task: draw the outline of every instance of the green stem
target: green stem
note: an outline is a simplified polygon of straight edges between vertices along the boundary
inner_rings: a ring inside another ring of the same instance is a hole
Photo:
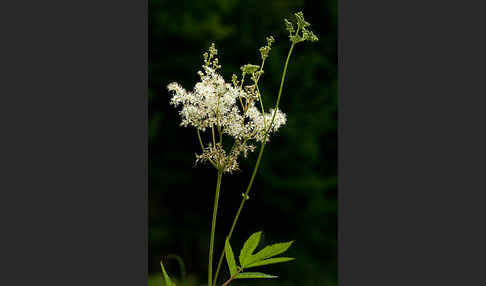
[[[216,147],[215,138],[214,126],[211,127],[212,133],[213,148],[214,147]]]
[[[269,130],[270,130],[275,118],[277,108],[278,108],[282,92],[287,68],[289,60],[293,50],[295,44],[296,43],[292,42],[284,67],[280,86],[277,100],[273,116],[269,126],[265,133],[264,139],[261,146],[257,160],[250,181],[235,217],[229,233],[226,239],[230,240],[233,232],[235,228],[240,214],[246,201],[254,180],[260,164]],[[224,251],[222,253],[219,260],[214,279],[214,283],[213,286],[215,286],[221,266],[224,256]]]
[[[204,145],[203,145],[199,130],[200,129],[196,129],[199,143],[200,143],[201,148],[204,153]]]
[[[203,153],[204,153],[205,149],[201,138],[200,133],[198,129],[195,130],[197,130],[197,134],[200,145]],[[208,159],[213,166],[217,169],[218,168],[214,161],[210,159]]]
[[[213,256],[214,240],[216,223],[218,204],[220,191],[222,176],[222,171],[218,169],[218,175],[216,189],[214,204],[213,210],[212,223],[211,231],[210,246],[209,256],[208,275],[208,286],[212,286],[212,274]]]
[[[244,197],[241,202],[238,210],[233,221],[230,231],[227,237],[228,240],[230,240],[237,223],[239,217],[244,205],[247,200],[246,198],[248,194],[251,189],[252,185],[260,164],[263,153],[264,148],[266,143],[262,143],[257,160],[256,164],[253,171],[250,181],[245,193]],[[224,256],[224,252],[222,252],[222,253],[219,260],[214,279],[214,283],[213,286],[216,285],[217,280]]]
[[[265,115],[265,109],[264,111],[263,101],[259,90],[258,85],[256,86],[257,90],[260,103],[261,109],[262,114]],[[266,127],[266,120],[265,116],[263,116],[264,126],[265,129]]]
[[[295,44],[296,43],[292,42],[285,64],[282,77],[277,100],[274,110],[274,113],[272,117],[271,123],[270,123],[268,128],[265,134],[265,141],[269,131],[271,128],[274,121],[275,117],[279,104],[280,100],[286,73],[287,68],[289,60]]]
[[[236,273],[229,278],[224,284],[221,285],[223,286],[227,286],[230,282],[234,280],[238,274],[243,270],[239,269]]]
[[[242,80],[240,86],[240,88],[241,90],[244,82],[245,77],[245,73],[242,73]],[[240,94],[238,95],[242,110],[243,108],[244,110],[243,100],[242,102],[241,96]]]

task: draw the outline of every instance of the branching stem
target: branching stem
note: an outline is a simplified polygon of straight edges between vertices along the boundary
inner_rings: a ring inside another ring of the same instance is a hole
[[[241,269],[239,269],[236,273],[229,278],[226,282],[225,281],[223,285],[222,283],[222,286],[226,286],[232,281],[236,278],[236,277],[241,271]]]
[[[198,128],[197,130],[196,128],[197,132],[198,140],[200,144],[203,154],[205,150],[204,145],[202,141],[201,136]],[[213,166],[217,169],[218,168],[216,164],[213,160],[209,158],[210,159],[208,159]]]
[[[270,131],[275,118],[276,112],[278,108],[283,88],[283,86],[290,57],[294,48],[295,42],[292,42],[284,67],[277,99],[274,112],[270,123],[265,133],[264,139],[261,145],[257,160],[249,183],[243,198],[241,202],[238,210],[233,221],[230,231],[227,237],[228,240],[230,240],[237,223],[237,222],[247,198],[253,184],[254,179],[258,170],[261,160],[266,143],[268,134],[269,130]],[[224,256],[224,250],[220,257],[214,278],[214,282],[213,286],[215,286],[221,267]]]

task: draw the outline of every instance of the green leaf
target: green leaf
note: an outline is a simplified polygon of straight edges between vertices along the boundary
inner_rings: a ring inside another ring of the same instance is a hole
[[[239,259],[241,266],[244,267],[246,266],[246,263],[258,245],[259,244],[262,232],[260,231],[251,235],[244,244],[243,247],[240,252]]]
[[[176,286],[175,283],[173,283],[165,270],[164,266],[163,265],[162,260],[160,263],[162,270],[163,275],[165,283],[165,286]]]
[[[263,273],[257,272],[244,272],[236,275],[235,279],[240,279],[257,278],[277,278],[278,276],[271,275]]]
[[[267,246],[257,253],[255,255],[251,255],[249,259],[245,261],[247,266],[248,265],[249,265],[271,257],[275,256],[284,252],[292,245],[293,241],[288,242],[278,243],[268,246]]]
[[[225,253],[225,255],[228,266],[231,276],[233,276],[237,271],[237,267],[235,261],[234,255],[230,244],[228,240],[229,239],[226,239],[225,244],[225,249],[224,247]]]
[[[287,262],[295,259],[296,258],[284,257],[279,257],[275,258],[271,258],[259,261],[245,266],[245,268],[249,268],[259,266],[278,263]]]

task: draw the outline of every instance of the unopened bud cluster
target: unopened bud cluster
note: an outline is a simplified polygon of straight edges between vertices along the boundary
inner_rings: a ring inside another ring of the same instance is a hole
[[[309,41],[313,42],[318,41],[318,37],[309,29],[310,24],[305,20],[302,12],[298,12],[294,14],[296,18],[297,25],[297,29],[295,30],[293,25],[291,21],[284,19],[286,27],[289,33],[289,38],[293,43],[297,43],[305,41]]]

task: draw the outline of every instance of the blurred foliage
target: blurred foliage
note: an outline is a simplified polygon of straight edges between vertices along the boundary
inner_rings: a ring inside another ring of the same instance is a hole
[[[195,153],[200,151],[195,129],[178,127],[180,121],[177,110],[168,105],[169,95],[165,86],[174,80],[190,91],[199,78],[196,73],[202,66],[202,54],[212,41],[216,43],[223,74],[228,82],[234,72],[238,74],[240,65],[259,62],[259,48],[265,45],[265,37],[271,34],[277,39],[267,61],[261,83],[264,103],[267,109],[275,103],[286,54],[290,45],[282,18],[291,18],[293,13],[302,10],[320,40],[316,43],[305,43],[297,45],[290,62],[280,108],[288,115],[288,122],[266,147],[259,173],[232,240],[238,246],[254,231],[264,230],[263,244],[292,240],[297,241],[288,254],[297,260],[280,265],[271,265],[267,272],[281,276],[277,281],[235,281],[233,285],[336,285],[337,281],[337,0],[319,1],[289,0],[285,1],[187,0],[170,1],[149,0],[149,270],[153,285],[161,285],[159,261],[171,253],[176,253],[184,259],[190,281],[185,284],[189,286],[206,281],[209,237],[214,190],[217,176],[215,170],[208,166],[194,166]],[[223,249],[224,240],[249,179],[257,155],[256,151],[249,159],[241,163],[241,171],[231,176],[223,176],[215,251],[217,259]],[[167,270],[172,277],[179,275],[177,263],[167,262]],[[224,266],[221,279],[228,275]]]

